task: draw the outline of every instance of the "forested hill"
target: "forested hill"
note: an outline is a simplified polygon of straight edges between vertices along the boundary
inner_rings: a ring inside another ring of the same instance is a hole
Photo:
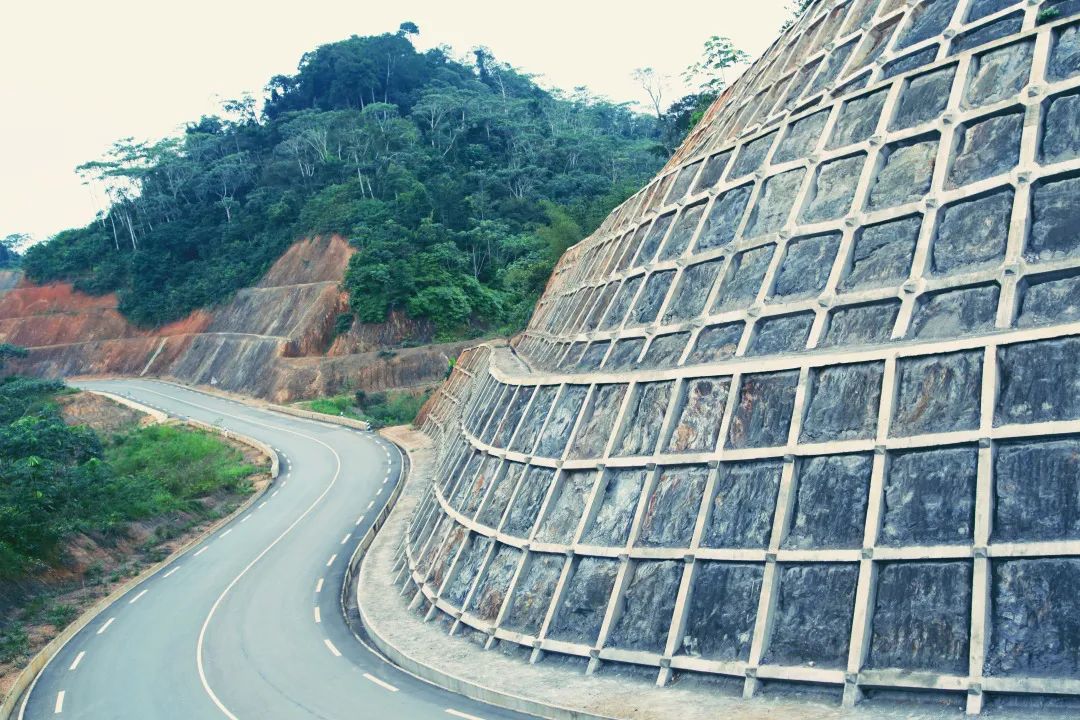
[[[444,48],[420,52],[411,43],[417,27],[406,22],[396,34],[348,38],[303,55],[297,74],[271,78],[263,104],[249,97],[224,104],[222,114],[190,123],[181,136],[150,143],[119,141],[104,158],[78,168],[92,185],[107,191],[111,209],[87,227],[66,231],[26,252],[23,266],[31,281],[67,280],[91,294],[117,291],[122,313],[141,326],[159,325],[226,299],[231,292],[254,283],[294,239],[318,233],[340,233],[358,248],[345,279],[353,315],[339,317],[339,331],[354,321],[380,322],[394,309],[430,322],[444,338],[522,326],[556,259],[660,167],[665,153],[657,150],[657,120],[576,90],[571,94],[546,91],[527,76],[479,49],[468,62],[454,60]]]

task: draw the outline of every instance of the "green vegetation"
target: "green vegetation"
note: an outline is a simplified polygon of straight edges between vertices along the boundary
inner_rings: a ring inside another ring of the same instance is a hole
[[[21,256],[18,252],[19,246],[28,240],[28,235],[21,233],[14,233],[0,239],[0,270],[10,269],[19,267],[21,263]]]
[[[418,394],[405,391],[395,391],[367,393],[363,391],[357,391],[313,400],[301,404],[305,409],[329,415],[342,416],[369,422],[373,428],[378,428],[412,423],[423,405],[431,395],[431,390]]]
[[[1060,16],[1060,9],[1056,7],[1044,7],[1038,12],[1036,20],[1040,23],[1049,22]]]
[[[95,533],[107,536],[122,533],[131,521],[156,518],[168,513],[183,512],[198,516],[204,513],[203,497],[222,492],[248,492],[250,476],[258,469],[243,462],[242,453],[208,433],[183,428],[158,426],[131,429],[104,440],[88,427],[66,425],[55,401],[58,395],[71,391],[58,381],[8,377],[0,381],[0,580],[16,580],[63,562],[63,541],[74,533]],[[15,641],[6,637],[0,644]]]
[[[341,233],[357,247],[344,284],[350,294],[352,317],[339,318],[338,333],[355,321],[380,322],[393,310],[427,321],[442,338],[459,337],[522,327],[559,254],[586,234],[659,168],[666,151],[658,148],[658,121],[578,89],[569,94],[540,88],[532,78],[477,48],[468,60],[455,59],[445,47],[419,52],[409,38],[419,30],[408,22],[396,33],[346,39],[304,54],[297,74],[271,78],[262,107],[252,96],[224,103],[222,115],[190,122],[182,136],[154,142],[118,141],[104,159],[83,165],[78,170],[109,197],[110,209],[87,227],[67,231],[28,250],[22,264],[35,281],[71,280],[78,289],[95,294],[117,291],[123,314],[140,325],[158,325],[220,301],[231,292],[254,283],[294,239],[316,233]]]
[[[241,452],[211,433],[178,426],[154,425],[115,436],[106,448],[105,458],[116,475],[135,478],[152,478],[160,504],[151,510],[151,514],[190,508],[192,500],[222,491],[233,492],[250,492],[249,477],[257,471],[256,467],[245,463]]]
[[[29,638],[25,628],[20,625],[12,625],[8,627],[0,628],[0,663],[9,663],[27,655],[29,651]]]

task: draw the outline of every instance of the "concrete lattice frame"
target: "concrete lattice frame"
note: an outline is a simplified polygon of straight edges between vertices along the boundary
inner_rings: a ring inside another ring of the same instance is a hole
[[[588,658],[588,673],[607,661],[653,667],[662,686],[678,671],[741,677],[746,697],[777,680],[842,687],[844,705],[855,704],[867,689],[894,688],[965,693],[968,713],[981,712],[985,693],[1080,694],[1076,673],[985,673],[991,637],[994,562],[1014,558],[1080,558],[1080,536],[1002,541],[995,536],[995,462],[1002,443],[1027,438],[1071,438],[1080,433],[1080,412],[1056,407],[1035,420],[1018,421],[1006,405],[1016,371],[1009,353],[1054,348],[1080,334],[1080,316],[1020,323],[1027,289],[1043,279],[1075,278],[1080,258],[1076,250],[1048,260],[1025,254],[1032,235],[1034,187],[1080,176],[1080,155],[1045,163],[1039,154],[1052,101],[1080,89],[1080,66],[1065,78],[1051,78],[1047,71],[1055,45],[1078,21],[1052,15],[1039,2],[848,0],[815,4],[712,108],[660,177],[613,212],[595,234],[565,254],[515,351],[484,346],[466,354],[431,404],[424,427],[442,443],[439,473],[412,522],[403,550],[401,585],[430,617],[452,617],[452,633],[469,627],[488,636],[487,643],[508,642],[531,648],[533,662],[551,652]],[[966,628],[967,671],[868,667],[880,570],[902,561],[963,562],[970,568],[970,602]],[[919,448],[970,448],[977,456],[970,535],[961,543],[883,542],[890,468],[895,458]],[[835,667],[770,662],[767,655],[774,635],[782,569],[797,565],[858,567],[845,661]],[[853,548],[787,548],[804,459],[855,455],[872,457],[861,544]],[[681,652],[696,578],[707,561],[760,566],[760,589],[746,658],[718,660]],[[769,460],[782,462],[766,543],[756,547],[707,547],[703,542],[721,472],[732,463]],[[978,361],[966,367],[974,401],[972,422],[961,428],[914,433],[900,428],[902,369],[941,361],[940,370],[956,352]],[[944,208],[1001,192],[1013,194],[1004,251],[997,260],[961,272],[935,273],[932,259]],[[826,369],[880,368],[880,388],[868,432],[816,442],[803,438],[816,387]],[[661,653],[610,646],[639,563],[674,560],[683,566]],[[922,218],[906,275],[872,287],[846,289],[858,240],[865,228],[913,216]],[[652,546],[638,542],[665,469],[708,468],[688,544]],[[609,558],[619,563],[594,643],[573,642],[551,636],[581,558]],[[786,371],[798,374],[781,442],[732,448],[729,436],[741,403],[768,405],[766,398],[748,395],[746,380]],[[1016,161],[1003,171],[950,188],[949,181],[969,128],[1013,112],[1023,117]],[[726,382],[716,442],[697,452],[666,452],[690,383],[704,377]],[[899,204],[870,209],[870,197],[895,149],[931,136],[937,140],[928,190]],[[988,326],[965,325],[958,318],[949,336],[917,337],[916,315],[942,291],[997,286],[996,303]],[[622,467],[646,470],[625,545],[599,546],[584,542],[613,473]],[[777,281],[794,240],[840,234],[824,287],[791,301],[776,298]],[[537,633],[520,633],[505,626],[510,605],[533,561],[560,556],[562,565]],[[1017,92],[982,105],[965,102],[983,57],[1031,42],[1030,67]],[[899,305],[886,341],[827,346],[824,341],[836,311],[891,300]],[[814,201],[820,170],[831,162],[864,154],[844,212],[826,221],[801,221]],[[645,388],[670,381],[651,452],[617,456],[612,450],[625,429],[639,422],[632,403]],[[911,81],[953,66],[943,110],[909,128],[891,127]],[[731,281],[740,252],[773,245],[772,253],[754,297],[741,307],[709,312]],[[594,471],[569,543],[538,538],[574,470]],[[801,312],[814,314],[804,346],[779,353],[748,354],[767,321]],[[698,316],[662,325],[689,267],[713,260],[719,264]],[[782,225],[765,234],[749,234],[770,178],[803,170]],[[754,183],[727,242],[697,253],[710,214],[727,192]],[[829,148],[847,103],[884,93],[876,126],[860,141]],[[723,171],[728,174],[751,143],[775,133],[756,171],[691,190],[710,158],[728,153]],[[499,551],[520,550],[493,620],[476,614],[474,604]],[[553,473],[526,534],[509,534],[505,526],[535,467]],[[689,359],[706,327],[742,322],[742,330],[730,356],[692,364]],[[770,164],[797,122],[825,111],[829,114],[805,156]],[[556,411],[573,387],[587,390],[569,419],[558,454],[540,455],[541,439],[554,432]],[[599,452],[573,453],[616,386],[621,386]],[[687,342],[674,360],[657,367],[641,367],[657,337],[686,332]],[[680,254],[658,261],[684,211],[707,202]],[[671,273],[651,322],[632,325],[630,319],[657,273]],[[953,6],[946,26],[897,50],[935,3],[938,10]],[[542,388],[556,388],[527,448],[516,448]],[[1064,384],[1080,379],[1080,357],[1066,352],[1066,360],[1047,372]],[[642,339],[630,363],[608,370],[619,341]],[[658,217],[669,221],[646,258],[635,258]],[[617,296],[635,277],[642,280],[622,307]],[[594,367],[578,367],[590,347],[600,348]],[[923,63],[896,73],[895,63],[917,55]],[[494,523],[478,521],[499,501],[504,504]],[[606,329],[595,329],[613,307],[621,312]],[[495,497],[500,481],[513,479],[509,497]],[[832,83],[812,80],[834,68]],[[473,540],[491,540],[472,557]],[[976,7],[992,11],[968,23]]]

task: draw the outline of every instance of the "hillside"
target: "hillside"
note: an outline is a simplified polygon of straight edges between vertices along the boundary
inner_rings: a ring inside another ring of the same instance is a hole
[[[339,287],[355,249],[337,235],[294,243],[255,286],[238,291],[232,300],[209,311],[198,310],[160,328],[146,329],[133,325],[121,314],[117,294],[90,296],[61,281],[42,286],[24,282],[0,296],[0,340],[28,348],[28,357],[10,361],[12,367],[23,373],[51,377],[94,374],[157,375],[259,396],[281,402],[333,393],[345,388],[373,390],[430,385],[444,377],[449,360],[463,348],[463,342],[387,350],[423,330],[415,323],[397,316],[392,322],[371,325],[359,323],[343,334],[335,334],[335,321],[347,306],[347,297]]]
[[[113,307],[130,325],[125,334],[166,327],[255,285],[296,239],[336,233],[347,239],[354,252],[341,280],[346,299],[331,323],[337,334],[347,333],[354,323],[392,323],[412,341],[453,340],[521,329],[557,258],[567,247],[593,230],[606,213],[658,168],[655,120],[577,90],[571,95],[542,89],[528,76],[477,48],[468,61],[454,59],[444,47],[421,52],[412,44],[418,28],[406,22],[397,33],[346,39],[304,54],[296,74],[271,78],[261,103],[250,97],[224,103],[222,115],[190,122],[181,136],[154,142],[118,141],[103,159],[82,165],[78,171],[109,198],[109,210],[88,226],[66,231],[27,251],[23,264],[28,279],[37,284],[62,282]]]

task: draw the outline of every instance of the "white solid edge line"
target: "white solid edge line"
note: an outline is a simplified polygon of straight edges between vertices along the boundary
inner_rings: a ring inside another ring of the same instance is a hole
[[[135,603],[145,595],[148,591],[148,589],[144,589],[136,595],[129,601],[129,605]]]
[[[320,593],[323,587],[324,582],[324,578],[319,578],[316,584],[315,591],[316,593]]]
[[[244,422],[283,431],[323,445],[334,455],[336,462],[335,474],[322,492],[288,527],[253,559],[229,584],[216,599],[204,621],[199,633],[196,648],[196,658],[198,674],[204,690],[218,709],[231,720],[240,720],[223,703],[209,685],[203,660],[203,651],[206,633],[209,625],[225,597],[244,576],[253,567],[313,511],[329,493],[338,480],[342,467],[341,458],[333,448],[317,438],[285,428],[279,428],[254,420],[230,416]],[[154,393],[189,405],[220,414],[225,414],[213,408],[164,394],[147,388],[147,392]]]
[[[327,562],[325,567],[329,567],[333,564],[337,557],[337,554],[333,554]]]
[[[103,634],[111,625],[115,621],[116,617],[111,617],[97,630],[96,634],[99,635]]]
[[[336,657],[341,657],[341,653],[333,644],[328,638],[324,638],[324,643],[331,653]]]
[[[449,715],[464,719],[465,720],[484,720],[477,716],[465,713],[448,707],[445,711]]]
[[[84,651],[80,651],[70,666],[68,671],[75,671],[87,653]]]
[[[320,609],[317,605],[314,609],[314,620],[317,624],[321,623],[321,613]]]
[[[64,702],[66,693],[67,692],[62,690],[58,692],[54,708],[54,714],[61,714],[63,711]]]
[[[366,672],[362,676],[370,681],[392,692],[398,692],[398,688]]]

